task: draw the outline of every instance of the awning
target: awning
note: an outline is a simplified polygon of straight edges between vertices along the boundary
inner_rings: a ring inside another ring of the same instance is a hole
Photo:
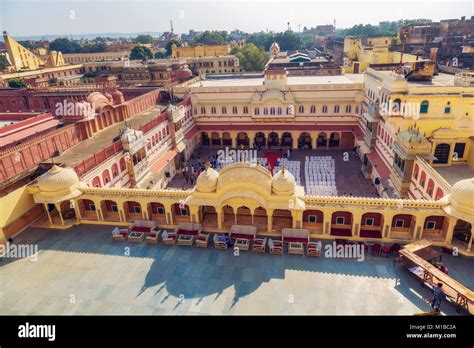
[[[388,179],[391,171],[390,169],[384,162],[378,153],[375,150],[370,153],[367,154],[367,156],[372,165],[376,170],[383,180],[384,179]]]
[[[157,173],[161,171],[177,154],[176,150],[169,150],[159,159],[154,163],[151,166],[149,170],[152,173]]]
[[[185,146],[184,142],[181,142],[177,143],[176,147],[176,151],[179,153],[180,153],[185,150],[186,146]]]

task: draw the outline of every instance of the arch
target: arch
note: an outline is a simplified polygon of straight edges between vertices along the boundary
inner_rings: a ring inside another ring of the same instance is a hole
[[[98,220],[97,215],[97,211],[96,213],[97,208],[94,201],[87,199],[81,199],[77,201],[78,206],[82,219],[89,220]]]
[[[190,210],[188,205],[178,203],[174,203],[171,207],[173,218],[174,223],[176,224],[180,222],[190,222],[191,220],[190,214]]]
[[[329,147],[339,147],[340,145],[340,137],[339,133],[334,132],[332,133],[331,133],[329,141]]]
[[[442,189],[441,188],[437,188],[435,196],[435,198],[433,199],[438,200],[444,197],[444,193]]]
[[[167,224],[166,211],[164,205],[161,203],[156,202],[152,202],[147,204],[147,209],[150,220],[156,221],[161,224]]]
[[[217,229],[218,227],[218,218],[216,209],[212,206],[201,206],[200,205],[199,210],[201,225],[205,228]]]
[[[393,101],[392,106],[392,112],[396,115],[401,113],[401,100],[398,98],[397,98]]]
[[[414,238],[415,229],[416,221],[416,216],[409,214],[397,214],[392,218],[390,232],[390,237],[396,239],[410,239]]]
[[[426,183],[426,174],[423,170],[421,173],[420,180],[419,182],[420,186],[424,188]]]
[[[104,220],[111,221],[120,221],[120,215],[118,205],[115,201],[111,200],[104,200],[100,202],[101,208]]]
[[[102,180],[104,184],[104,186],[108,184],[111,180],[110,173],[108,169],[105,169],[102,173]]]
[[[293,140],[291,132],[285,132],[282,134],[281,141],[281,146],[286,147],[292,147],[293,145]]]
[[[124,158],[121,158],[119,162],[119,164],[121,172],[124,172],[126,169],[126,163]]]
[[[267,145],[269,148],[272,147],[278,147],[279,145],[279,138],[277,133],[275,132],[271,132],[268,136]]]
[[[276,209],[273,211],[272,218],[272,230],[280,231],[284,228],[292,228],[293,220],[292,216],[291,211],[287,210]]]
[[[101,187],[101,182],[99,177],[97,176],[93,178],[92,182],[92,186],[95,187]]]
[[[322,211],[318,210],[314,210],[310,209],[311,210],[306,210],[303,212],[303,216],[302,227],[307,229],[312,233],[318,233],[322,234],[323,232],[324,215]]]
[[[143,219],[143,213],[142,208],[140,203],[135,201],[125,201],[123,204],[123,209],[125,216],[125,220],[128,221],[133,221],[139,219]]]
[[[235,224],[235,215],[234,210],[231,206],[227,205],[224,205],[222,208],[222,214],[223,224],[223,228],[228,229],[230,229],[231,226]]]
[[[254,143],[257,148],[265,147],[266,146],[265,135],[263,132],[258,132],[255,134]]]
[[[427,187],[426,190],[427,194],[431,197],[433,197],[434,189],[434,185],[435,185],[433,180],[431,177],[428,181]]]
[[[429,107],[429,102],[426,100],[425,100],[421,102],[420,107],[420,113],[428,113]]]
[[[202,132],[201,135],[201,145],[204,146],[209,146],[211,145],[209,136],[207,132]]]
[[[304,133],[301,133],[298,139],[298,148],[301,149],[312,149],[312,139],[310,133],[306,132],[302,132]]]
[[[241,206],[237,208],[237,213],[236,220],[237,224],[242,225],[253,225],[251,209],[245,206]]]
[[[353,216],[351,212],[345,211],[337,211],[332,214],[331,219],[331,229],[330,234],[336,236],[352,236],[352,220]]]
[[[249,146],[249,138],[246,132],[239,132],[237,135],[237,145],[238,147],[243,146]]]
[[[326,147],[327,145],[327,137],[326,133],[323,132],[318,134],[317,142],[317,146],[320,147]]]
[[[435,240],[440,241],[445,239],[446,234],[448,227],[449,222],[447,216],[432,215],[427,217],[426,216],[423,226],[422,238],[425,238],[429,240]]]
[[[262,207],[258,207],[254,209],[253,218],[253,224],[256,228],[257,226],[257,231],[267,232],[268,222],[268,218],[266,209]]]
[[[418,178],[419,172],[419,168],[418,164],[415,164],[413,173],[413,177],[416,181]]]
[[[360,237],[371,238],[382,238],[383,235],[384,217],[381,213],[374,213],[370,212],[362,215],[360,223]]]
[[[67,222],[67,220],[71,220],[76,218],[76,215],[74,207],[74,201],[67,200],[62,202],[61,203],[59,209],[60,209],[60,213],[64,221]]]
[[[223,146],[232,146],[232,140],[231,136],[229,132],[224,132],[222,135],[222,142]]]
[[[454,230],[452,244],[455,245],[465,248],[467,248],[468,245],[472,237],[472,224],[466,221],[459,219],[458,219],[454,228]]]
[[[216,146],[221,146],[221,138],[218,132],[212,132],[211,135],[211,145]]]
[[[316,106],[314,105],[312,105],[310,109],[310,113],[314,114],[315,112],[316,114]]]

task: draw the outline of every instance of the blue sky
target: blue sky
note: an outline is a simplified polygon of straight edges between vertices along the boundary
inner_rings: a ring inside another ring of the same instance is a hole
[[[286,29],[288,21],[293,30],[298,30],[298,25],[311,27],[320,24],[332,24],[335,18],[337,27],[347,27],[361,23],[376,24],[380,21],[422,17],[437,20],[451,18],[470,17],[473,12],[473,0],[431,0],[365,1],[343,0],[289,1],[271,0],[220,0],[208,1],[204,0],[180,1],[152,0],[20,0],[0,0],[0,28],[15,36],[58,34],[67,34],[119,32],[123,33],[152,31],[160,32],[169,30],[172,19],[176,33],[186,32],[190,29],[201,30],[231,30],[237,28],[250,32],[268,30],[280,31]]]

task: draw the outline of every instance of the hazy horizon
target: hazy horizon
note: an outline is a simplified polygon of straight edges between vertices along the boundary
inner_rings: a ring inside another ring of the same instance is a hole
[[[200,0],[188,1],[142,0],[135,1],[115,0],[101,0],[97,1],[83,0],[0,0],[0,27],[14,37],[37,36],[55,36],[119,33],[130,34],[148,32],[162,32],[170,30],[170,21],[172,19],[175,33],[187,33],[191,28],[198,31],[211,30],[232,30],[239,29],[245,32],[274,31],[286,30],[288,21],[294,31],[319,25],[332,24],[336,19],[336,27],[345,28],[358,24],[370,24],[375,25],[382,21],[396,21],[402,19],[428,18],[434,21],[472,16],[473,9],[472,0],[440,1],[365,1],[345,0],[325,1],[321,0],[313,1],[226,0],[204,1]]]

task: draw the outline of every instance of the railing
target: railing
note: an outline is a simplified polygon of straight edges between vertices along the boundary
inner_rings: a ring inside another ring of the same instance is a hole
[[[81,164],[75,166],[74,169],[79,176],[81,176],[85,174],[91,170],[123,150],[121,139],[111,145],[96,153],[84,160],[83,160]]]

